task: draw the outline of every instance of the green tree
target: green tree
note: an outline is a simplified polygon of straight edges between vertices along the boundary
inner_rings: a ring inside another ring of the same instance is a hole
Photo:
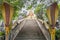
[[[38,18],[42,19],[43,9],[42,10],[43,4],[37,4],[39,5],[35,8],[34,12],[37,16]]]

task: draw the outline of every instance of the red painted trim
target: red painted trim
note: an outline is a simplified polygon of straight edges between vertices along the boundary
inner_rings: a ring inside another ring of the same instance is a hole
[[[51,6],[50,11],[52,13],[50,13],[52,24],[52,28],[56,27],[55,26],[55,9],[57,5],[57,3],[53,3]]]
[[[10,5],[6,3],[4,3],[5,10],[6,20],[6,25],[5,23],[6,27],[9,25],[10,13]]]

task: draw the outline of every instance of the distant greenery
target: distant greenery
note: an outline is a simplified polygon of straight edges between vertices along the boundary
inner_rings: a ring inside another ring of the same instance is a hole
[[[38,18],[44,20],[45,16],[44,18],[43,13],[46,17],[45,13],[46,15],[46,9],[44,5],[42,4],[38,4],[34,11],[34,12],[37,16]]]
[[[26,7],[28,8],[26,8],[27,10],[33,8],[34,7],[35,8],[34,13],[37,15],[41,15],[37,17],[41,18],[40,17],[42,16],[42,11],[41,13],[42,9],[43,8],[44,14],[46,11],[44,11],[44,9],[47,9],[45,8],[42,7],[44,6],[46,5],[41,4],[37,4],[37,0],[32,0],[33,1],[31,2],[32,1],[30,0],[5,0],[6,2],[12,6],[13,6],[14,10],[13,20],[14,19],[17,17],[18,17],[18,12],[17,11],[21,10],[24,6],[25,8],[25,3],[28,1],[30,1],[31,3],[32,4]],[[4,1],[2,0],[0,0],[0,4],[1,6]],[[2,19],[2,16],[0,11],[0,19]],[[60,8],[60,4],[58,4],[59,6],[59,10]],[[41,1],[44,2],[44,0]]]
[[[57,38],[60,38],[60,29],[58,30],[56,30],[56,34]]]
[[[3,18],[2,15],[1,4],[0,6],[0,20],[4,19]]]
[[[1,11],[0,12],[0,20],[2,20],[3,19]]]
[[[42,4],[40,4],[35,8],[34,12],[36,13],[39,13],[43,6]]]
[[[28,6],[27,10],[32,8],[32,5],[31,5],[29,6]]]
[[[4,32],[0,32],[0,36],[2,36],[6,34]]]
[[[21,15],[23,18],[27,17],[25,13],[20,13],[19,16]]]

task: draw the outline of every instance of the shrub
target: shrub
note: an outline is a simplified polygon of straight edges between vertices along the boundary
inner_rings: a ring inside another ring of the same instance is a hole
[[[4,32],[0,32],[0,36],[3,36],[4,34]]]
[[[60,38],[60,29],[58,30],[56,30],[56,34],[57,38]]]

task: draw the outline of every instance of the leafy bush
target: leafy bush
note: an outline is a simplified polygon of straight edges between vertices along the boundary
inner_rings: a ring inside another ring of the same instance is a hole
[[[3,36],[4,34],[4,32],[0,32],[0,36]]]
[[[58,30],[56,30],[56,34],[57,38],[60,38],[60,29]]]

